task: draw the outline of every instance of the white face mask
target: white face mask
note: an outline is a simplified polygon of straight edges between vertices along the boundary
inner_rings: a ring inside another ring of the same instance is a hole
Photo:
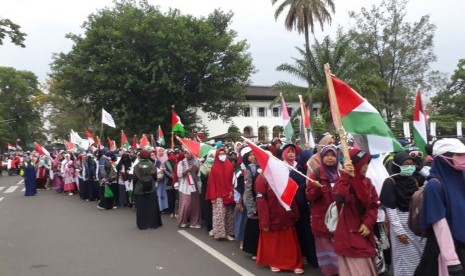
[[[218,156],[218,159],[222,162],[224,162],[226,159],[226,155],[224,154],[222,154]]]

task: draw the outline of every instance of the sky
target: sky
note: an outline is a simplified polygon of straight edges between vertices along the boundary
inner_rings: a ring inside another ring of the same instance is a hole
[[[64,37],[67,33],[82,34],[81,27],[89,15],[105,7],[112,7],[113,0],[16,0],[0,2],[0,18],[7,18],[20,25],[22,31],[26,33],[26,49],[11,44],[8,38],[4,40],[4,45],[0,45],[0,66],[13,67],[18,70],[28,70],[36,74],[42,83],[46,80],[50,71],[53,53],[69,52],[72,46],[71,40]],[[295,47],[304,47],[304,37],[295,31],[291,32],[284,30],[284,15],[274,20],[274,8],[269,0],[149,0],[149,3],[160,7],[163,12],[171,8],[177,8],[184,14],[190,14],[196,16],[206,16],[216,8],[234,12],[233,22],[230,27],[237,32],[237,39],[248,41],[254,65],[257,71],[251,78],[252,85],[270,86],[279,81],[287,81],[299,84],[304,84],[287,73],[276,71],[276,67],[283,63],[293,63],[293,57],[298,57]],[[465,24],[461,23],[465,6],[465,0],[411,0],[407,6],[407,20],[411,22],[416,21],[423,15],[430,14],[432,23],[437,26],[434,42],[437,61],[431,65],[432,69],[441,71],[451,75],[455,69],[459,59],[465,58]],[[382,0],[334,0],[336,7],[332,25],[325,27],[324,33],[317,27],[314,36],[320,39],[327,35],[334,37],[338,25],[350,29],[349,11],[359,11],[363,6],[368,8],[375,4],[380,4]]]

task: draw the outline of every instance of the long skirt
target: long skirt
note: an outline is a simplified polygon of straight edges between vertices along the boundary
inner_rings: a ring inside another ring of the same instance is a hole
[[[61,175],[57,174],[55,174],[53,180],[54,186],[57,193],[59,193],[63,192],[63,179]]]
[[[353,275],[362,276],[376,276],[377,274],[373,258],[352,258],[338,255],[339,272],[339,276],[355,276]]]
[[[38,189],[45,189],[46,187],[47,178],[36,178],[35,182],[37,190]]]
[[[166,190],[166,183],[164,180],[158,182],[157,191],[159,208],[162,212],[166,209],[168,209],[168,198]]]
[[[118,199],[119,206],[125,206],[129,204],[128,197],[126,190],[126,188],[124,184],[120,184],[118,185],[118,189],[119,201]]]
[[[112,209],[113,207],[114,198],[112,197],[108,198],[104,196],[105,192],[105,185],[100,185],[99,190],[99,197],[100,199],[98,205],[102,208],[106,209],[107,210]]]
[[[63,190],[66,192],[71,192],[75,191],[77,187],[76,188],[76,183],[72,182],[68,182],[70,183],[65,183],[64,186]]]
[[[330,238],[322,237],[315,237],[316,246],[316,250],[318,259],[318,263],[321,273],[326,276],[330,276],[338,274],[339,269],[338,264],[338,257],[334,250],[334,246],[333,242]]]
[[[258,245],[260,233],[259,227],[259,223],[258,218],[247,218],[244,234],[243,246],[242,250],[247,253],[251,254],[256,257],[257,253]]]
[[[173,186],[167,186],[166,189],[168,201],[168,208],[167,213],[170,214],[174,214],[175,204],[175,192],[176,192]]]
[[[310,265],[315,268],[319,266],[318,265],[317,256],[315,246],[315,240],[311,229],[310,214],[310,209],[308,204],[304,203],[298,203],[299,213],[300,215],[298,220],[295,225],[297,233],[302,254]]]
[[[201,225],[200,197],[198,192],[194,192],[189,195],[179,192],[179,216],[177,221],[179,226],[190,224],[192,226],[196,226]]]
[[[391,244],[392,255],[393,275],[414,275],[415,270],[419,263],[424,250],[425,244],[425,240],[417,236],[409,229],[408,224],[408,212],[401,212],[397,209],[397,215],[400,221],[398,222],[402,225],[404,233],[408,236],[409,242],[408,244],[402,244],[399,240],[394,230],[394,226],[391,226],[390,236]],[[391,221],[392,213],[393,209],[387,209],[387,212]]]
[[[31,177],[25,176],[24,180],[25,190],[25,196],[33,196],[37,194],[37,191],[35,183],[35,179]]]
[[[244,236],[247,219],[247,212],[244,205],[243,204],[244,208],[242,212],[235,210],[234,211],[234,236],[236,241],[240,242],[244,240]]]
[[[229,206],[223,205],[223,198],[217,198],[215,203],[212,204],[213,214],[212,213],[213,231],[213,235],[215,239],[219,239],[234,235],[233,221],[234,207],[230,205]]]
[[[136,219],[137,227],[142,230],[150,228],[154,229],[162,226],[162,222],[161,215],[158,204],[158,199],[156,193],[149,193],[141,195],[135,195],[136,205],[137,203],[136,214]]]
[[[268,232],[261,230],[260,235],[257,256],[256,263],[263,265],[277,268],[283,270],[292,270],[303,267],[302,257],[296,232],[294,227],[290,227],[286,229]]]

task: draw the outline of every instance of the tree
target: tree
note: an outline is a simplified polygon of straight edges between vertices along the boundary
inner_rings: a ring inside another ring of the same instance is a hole
[[[350,12],[350,17],[355,21],[355,25],[349,32],[354,43],[354,48],[357,49],[359,58],[369,60],[375,64],[374,71],[386,84],[386,89],[380,90],[380,95],[383,105],[382,109],[389,125],[394,115],[406,107],[404,102],[409,96],[413,96],[413,92],[418,85],[424,86],[426,75],[429,70],[429,64],[436,60],[433,50],[433,39],[436,26],[431,23],[428,15],[423,16],[417,21],[412,23],[405,21],[407,0],[383,0],[380,6],[374,6],[369,10],[362,8],[360,13]]]
[[[27,146],[35,141],[43,141],[44,139],[42,128],[42,122],[39,110],[40,107],[36,104],[35,98],[43,92],[39,91],[37,78],[32,72],[26,71],[18,71],[13,68],[7,67],[0,67],[0,97],[2,101],[0,112],[0,117],[4,121],[0,126],[0,142],[3,146],[7,142],[13,143],[16,139],[20,139],[23,144],[21,146]]]
[[[282,4],[279,4],[275,12],[275,20],[279,17],[286,8],[289,8],[285,21],[285,28],[290,31],[296,29],[300,33],[304,33],[305,39],[305,48],[307,67],[310,67],[311,61],[310,49],[309,26],[311,32],[314,33],[314,26],[315,22],[320,23],[321,30],[324,30],[324,23],[331,23],[331,11],[334,15],[335,9],[334,0],[283,0]],[[309,71],[305,78],[308,85],[309,105],[311,111],[312,109],[312,96],[311,83],[312,77]],[[279,0],[271,0],[274,6]],[[319,68],[322,70],[323,67]]]
[[[229,28],[233,14],[216,10],[207,17],[197,18],[181,14],[176,9],[163,13],[145,1],[138,2],[128,0],[116,2],[114,7],[101,10],[95,14],[90,15],[84,25],[84,32],[82,36],[71,34],[67,36],[74,42],[72,50],[67,54],[63,53],[56,55],[52,64],[53,93],[72,102],[72,108],[85,107],[91,113],[90,120],[95,125],[99,124],[101,107],[111,113],[119,128],[123,128],[128,133],[147,133],[154,132],[156,125],[161,124],[163,129],[169,129],[171,105],[175,104],[177,112],[185,126],[194,123],[196,109],[200,108],[214,118],[220,117],[225,120],[238,114],[245,95],[245,88],[253,71],[252,60],[247,50],[248,46],[245,41],[235,41],[236,33]],[[110,134],[118,135],[119,130],[111,130]]]
[[[431,104],[434,110],[437,115],[446,115],[453,116],[455,120],[459,119],[463,119],[465,116],[465,111],[463,107],[465,106],[465,59],[460,59],[458,63],[457,68],[452,76],[450,81],[447,85],[446,88],[431,99],[432,103]]]
[[[347,82],[365,97],[369,99],[371,103],[375,105],[380,102],[376,92],[383,83],[381,79],[370,72],[373,66],[370,61],[362,60],[357,57],[355,51],[351,46],[351,42],[348,36],[340,31],[334,41],[328,35],[320,42],[316,38],[309,53],[310,58],[306,58],[306,52],[299,48],[297,48],[300,58],[294,58],[294,64],[285,63],[277,67],[277,70],[289,73],[303,80],[309,78],[310,82],[309,89],[314,100],[322,103],[323,118],[326,125],[326,129],[329,129],[332,122],[329,106],[329,102],[327,94],[326,79],[323,69],[324,64],[329,63],[333,74]],[[300,87],[287,82],[279,82],[273,87],[283,92],[291,99],[297,99],[297,94],[305,95],[306,88]],[[311,101],[307,97],[306,102]],[[308,59],[311,63],[306,63]]]
[[[26,35],[26,34],[20,31],[20,26],[16,24],[9,19],[0,19],[0,45],[3,45],[3,42],[6,36],[8,36],[13,44],[24,48],[25,47],[24,43]]]

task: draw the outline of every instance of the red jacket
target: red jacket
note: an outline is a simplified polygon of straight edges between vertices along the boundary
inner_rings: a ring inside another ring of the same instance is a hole
[[[335,186],[336,200],[343,199],[344,204],[338,207],[340,213],[338,222],[334,236],[334,247],[336,254],[354,258],[368,258],[375,257],[375,241],[373,229],[376,222],[379,200],[376,191],[369,178],[365,178],[362,180],[357,180],[342,171],[341,175]],[[370,234],[363,238],[358,232],[361,224],[365,224],[370,230]],[[353,187],[359,185],[355,188]]]
[[[311,205],[311,226],[314,236],[319,237],[323,237],[332,238],[333,234],[329,232],[325,224],[325,215],[327,210],[329,206],[335,199],[335,195],[334,190],[331,185],[324,170],[320,167],[318,169],[320,173],[320,183],[324,187],[318,187],[311,184],[307,184],[306,194],[307,198]],[[310,177],[311,178],[317,181],[315,171],[313,171]]]
[[[271,231],[283,230],[290,227],[294,226],[299,217],[297,206],[294,200],[292,203],[290,211],[286,211],[279,202],[277,197],[270,187],[264,176],[260,174],[256,179],[254,186],[256,194],[257,211],[259,220],[259,225],[260,229],[268,228]]]

